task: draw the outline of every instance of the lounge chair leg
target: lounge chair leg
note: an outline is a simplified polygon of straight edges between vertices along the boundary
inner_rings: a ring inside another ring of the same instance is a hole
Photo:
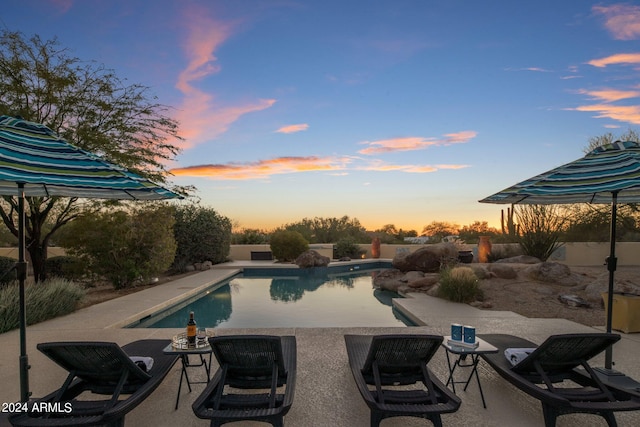
[[[542,405],[543,409],[543,414],[545,423],[545,427],[555,427],[556,425],[556,420],[558,415],[555,410],[551,407],[547,405],[544,404]]]
[[[373,411],[371,411],[370,424],[371,427],[379,427],[380,423],[384,418],[383,414],[379,412]]]
[[[441,417],[439,414],[436,414],[428,416],[429,420],[433,423],[434,427],[441,427],[443,426],[442,422]]]
[[[606,420],[609,427],[617,427],[617,422],[615,418],[615,416],[613,412],[606,412],[600,415]]]

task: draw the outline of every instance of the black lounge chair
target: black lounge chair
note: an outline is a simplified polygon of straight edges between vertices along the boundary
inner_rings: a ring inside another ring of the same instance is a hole
[[[435,377],[427,365],[442,343],[443,336],[421,335],[384,335],[376,336],[354,335],[344,335],[351,370],[360,393],[371,410],[370,426],[377,427],[384,418],[400,416],[408,416],[429,419],[436,426],[442,426],[441,414],[456,412],[461,404],[460,399]]]
[[[138,340],[122,347],[110,342],[55,342],[38,344],[37,348],[69,373],[61,388],[40,399],[29,402],[28,408],[41,408],[41,410],[10,416],[10,422],[15,426],[93,426],[97,425],[124,426],[125,415],[132,410],[155,390],[176,362],[178,356],[168,356],[163,354],[163,349],[170,344],[171,340]],[[150,357],[154,360],[151,369],[146,372],[144,368],[131,360],[130,356]],[[108,399],[88,400],[86,392],[110,396]],[[82,394],[82,399],[75,399]]]
[[[213,352],[220,366],[205,389],[191,406],[197,417],[211,420],[211,426],[219,426],[225,423],[243,420],[250,420],[266,422],[276,426],[283,426],[283,418],[288,412],[293,402],[296,376],[296,340],[294,336],[237,335],[213,337],[209,339]]]
[[[531,342],[519,337],[501,334],[480,335],[481,338],[498,348],[498,353],[480,355],[483,359],[505,379],[518,388],[541,402],[546,427],[555,426],[557,417],[565,414],[584,413],[602,416],[610,426],[617,426],[614,412],[640,410],[640,396],[611,385],[604,385],[587,361],[601,353],[620,339],[620,335],[605,333],[554,335],[538,346]],[[514,365],[504,356],[504,349],[535,348],[535,350]]]

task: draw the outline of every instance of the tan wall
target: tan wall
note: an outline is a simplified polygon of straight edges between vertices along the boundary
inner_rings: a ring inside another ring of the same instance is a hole
[[[258,251],[265,252],[269,252],[270,248],[269,244],[256,244],[252,245],[231,245],[229,258],[233,260],[251,260],[251,252]],[[310,244],[309,248],[314,250],[324,256],[331,258],[333,257],[333,244]]]
[[[18,251],[18,247],[14,248],[0,248],[0,256],[10,257],[11,258],[18,259],[19,256]],[[61,256],[65,255],[64,249],[57,247],[48,247],[48,257]],[[27,251],[24,256],[28,259],[29,255]]]
[[[604,265],[605,259],[609,254],[610,246],[607,242],[600,243],[587,242],[583,243],[567,243],[556,251],[549,261],[557,261],[571,266],[588,265]],[[616,256],[618,260],[618,265],[640,265],[640,242],[617,242],[616,247]],[[250,260],[250,251],[269,251],[269,244],[264,245],[231,245],[230,258],[236,260]],[[412,252],[423,246],[418,244],[410,245],[396,245],[382,244],[380,259],[392,259],[399,253],[405,251]],[[324,256],[332,257],[333,244],[310,245],[310,249],[316,250]],[[371,259],[371,244],[360,244],[361,251],[366,252],[365,257]],[[464,247],[477,253],[477,245],[468,244]],[[493,246],[502,246],[497,243]]]
[[[609,243],[583,242],[585,243],[567,243],[556,251],[549,260],[575,266],[584,265],[604,265],[605,259],[609,254],[610,248]],[[640,242],[617,242],[616,247],[616,256],[620,265],[640,266]],[[270,251],[269,244],[259,245],[231,245],[230,258],[234,260],[251,260],[251,251]],[[398,253],[405,251],[412,252],[424,245],[394,245],[382,244],[380,259],[392,259]],[[314,249],[324,256],[332,258],[333,244],[311,244],[309,249]],[[18,258],[18,248],[0,248],[0,256],[10,257],[16,259]],[[64,255],[64,249],[51,246],[48,250],[48,257]],[[371,259],[371,244],[360,244],[360,248],[366,252],[365,257]],[[469,250],[477,250],[477,245],[465,245]]]

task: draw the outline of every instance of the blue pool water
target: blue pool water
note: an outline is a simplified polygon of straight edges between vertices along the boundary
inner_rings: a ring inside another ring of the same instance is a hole
[[[208,291],[138,322],[130,327],[153,328],[182,328],[187,324],[190,310],[194,312],[198,326],[212,328],[336,327],[379,327],[412,325],[413,324],[392,307],[391,299],[400,297],[397,293],[373,289],[372,278],[381,269],[333,274],[321,273],[311,273],[292,275],[291,270],[269,271],[269,277],[262,271],[249,271],[233,278],[216,289]]]

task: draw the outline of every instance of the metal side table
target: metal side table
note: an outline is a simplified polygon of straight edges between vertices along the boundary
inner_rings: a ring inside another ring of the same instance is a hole
[[[208,383],[210,380],[210,373],[212,357],[212,347],[207,343],[207,345],[191,348],[176,348],[171,344],[164,348],[163,353],[170,355],[179,355],[182,362],[181,374],[175,408],[177,411],[183,379],[185,378],[190,393],[192,391],[191,384],[195,384]],[[199,367],[203,366],[206,372],[207,380],[205,381],[190,381],[188,375],[187,368]],[[191,355],[195,355],[199,356],[200,362],[194,364],[190,363],[189,356]],[[206,359],[205,355],[208,355],[208,360]]]
[[[497,353],[498,349],[480,338],[476,338],[479,345],[475,348],[458,345],[450,342],[451,336],[445,336],[441,345],[445,348],[449,370],[449,376],[446,385],[451,384],[453,392],[455,393],[455,384],[465,384],[464,389],[465,392],[474,375],[477,381],[484,409],[486,405],[477,368],[481,354],[493,353]],[[465,368],[470,366],[472,370],[466,381],[455,381],[454,377],[454,373],[457,367]],[[450,353],[458,356],[452,365],[450,357]],[[465,362],[468,356],[471,356],[471,362]]]

